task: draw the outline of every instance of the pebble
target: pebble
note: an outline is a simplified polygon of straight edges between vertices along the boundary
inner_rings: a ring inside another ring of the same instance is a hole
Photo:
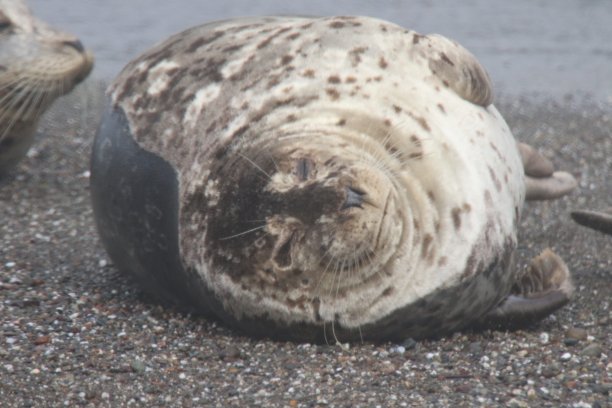
[[[566,340],[574,341],[578,342],[579,341],[587,339],[587,332],[585,329],[572,327],[567,330],[565,334],[566,338]]]
[[[594,357],[599,357],[603,351],[602,346],[597,343],[593,343],[582,349],[581,354],[582,355]]]

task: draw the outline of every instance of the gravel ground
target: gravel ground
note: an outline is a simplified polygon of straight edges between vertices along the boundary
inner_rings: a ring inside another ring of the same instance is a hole
[[[531,329],[512,332],[459,333],[439,340],[415,342],[408,338],[403,344],[353,344],[347,347],[251,340],[200,317],[183,314],[156,304],[113,267],[97,239],[89,203],[88,178],[89,151],[101,105],[101,86],[90,82],[62,101],[43,119],[37,144],[12,177],[0,186],[0,405],[9,407],[46,406],[286,406],[290,407],[497,406],[605,407],[612,405],[611,319],[612,277],[612,238],[572,224],[568,212],[573,208],[602,209],[612,205],[612,120],[611,107],[587,99],[554,101],[532,97],[525,100],[506,100],[498,105],[519,139],[535,144],[561,168],[570,171],[579,179],[580,187],[574,194],[556,202],[531,204],[526,207],[519,251],[523,263],[548,245],[564,257],[573,273],[577,290],[573,303]]]

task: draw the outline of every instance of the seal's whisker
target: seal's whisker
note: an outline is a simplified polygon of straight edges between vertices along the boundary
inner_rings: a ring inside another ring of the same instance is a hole
[[[264,224],[264,225],[239,233],[226,237],[219,238],[219,240],[227,240],[241,236],[246,235],[246,234],[260,230],[266,227],[267,225],[268,224]]]
[[[271,179],[271,176],[265,171],[257,164],[245,155],[239,152],[238,151],[238,155],[243,158],[257,169],[262,173],[269,179]]]

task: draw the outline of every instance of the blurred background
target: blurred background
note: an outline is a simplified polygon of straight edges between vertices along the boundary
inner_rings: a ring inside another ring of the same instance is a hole
[[[180,0],[164,1],[142,0],[28,0],[35,14],[51,24],[78,35],[86,46],[93,50],[97,58],[94,77],[111,80],[128,61],[159,41],[188,27],[210,21],[248,15],[367,15],[384,19],[423,33],[440,33],[458,41],[476,55],[490,73],[499,96],[542,95],[555,98],[566,98],[570,95],[591,98],[597,101],[612,102],[612,1],[606,0],[450,0],[333,0],[276,0],[264,1],[242,0]]]

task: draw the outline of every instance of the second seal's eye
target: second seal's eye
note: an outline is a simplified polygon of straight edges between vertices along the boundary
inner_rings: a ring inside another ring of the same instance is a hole
[[[301,181],[306,181],[309,177],[310,174],[312,170],[312,163],[309,159],[303,158],[298,160],[296,171],[297,178]]]

